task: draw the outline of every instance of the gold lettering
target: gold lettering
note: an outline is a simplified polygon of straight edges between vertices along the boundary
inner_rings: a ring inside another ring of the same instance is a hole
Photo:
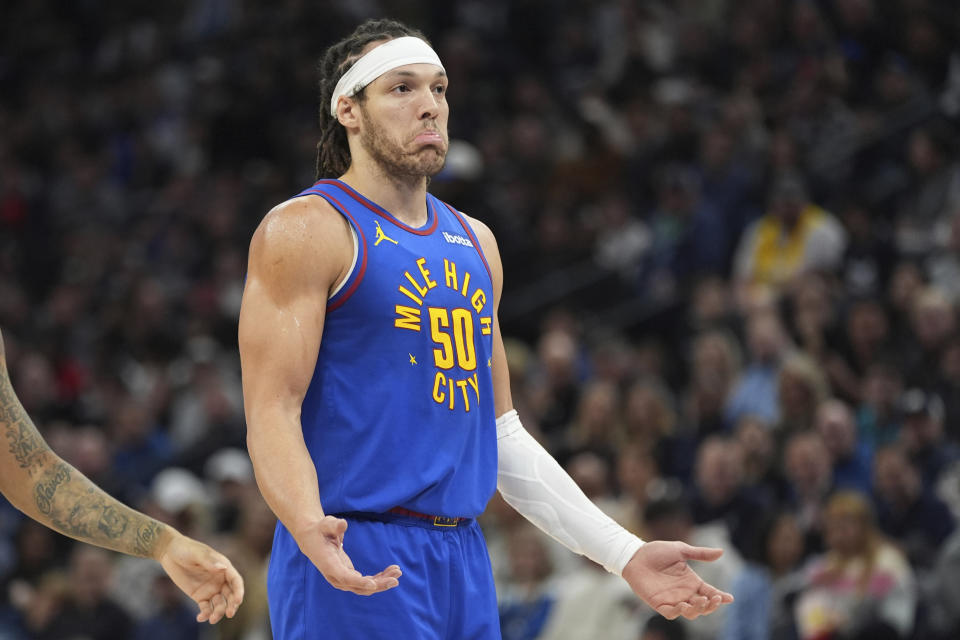
[[[436,374],[433,390],[433,398],[435,402],[442,405],[445,399],[444,394],[440,390],[440,385],[446,386],[446,379],[443,373],[438,371]]]
[[[430,271],[425,268],[426,258],[420,257],[416,262],[419,268],[421,274],[427,287],[427,290],[431,289],[437,286],[437,282],[429,278]]]
[[[477,289],[474,293],[471,299],[472,304],[477,313],[481,313],[484,305],[486,301],[485,292],[481,289]]]
[[[477,401],[479,404],[480,397],[478,383],[478,373],[473,373],[475,374],[466,380],[472,386],[474,390],[476,395]]]
[[[467,295],[468,288],[471,277],[471,274],[467,271],[464,276],[464,279],[461,291],[461,293],[465,298]]]
[[[421,309],[402,305],[395,305],[395,311],[398,317],[395,320],[395,327],[416,331],[420,331]]]
[[[454,381],[451,377],[448,381],[449,389],[449,393],[448,397],[449,399],[449,403],[448,407],[450,411],[454,409],[454,397],[453,393],[454,389]]]
[[[458,280],[456,270],[456,265],[444,257],[444,263],[445,283],[447,287],[458,291]]]
[[[403,286],[401,284],[398,288],[400,292],[401,292],[407,296],[412,300],[419,306],[422,306],[423,300],[415,295]]]
[[[455,383],[461,389],[464,400],[465,406],[465,411],[468,412],[470,411],[470,407],[469,398],[467,392],[467,380],[460,380]]]
[[[430,287],[424,286],[417,282],[409,272],[405,270],[404,275],[416,290],[417,290],[421,297],[426,295]]]
[[[491,335],[492,331],[492,317],[487,316],[487,317],[480,317],[481,331],[481,335]]]

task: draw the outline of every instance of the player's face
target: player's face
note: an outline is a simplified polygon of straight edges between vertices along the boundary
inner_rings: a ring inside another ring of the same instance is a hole
[[[447,78],[444,72],[430,64],[412,64],[389,71],[367,86],[364,100],[360,107],[362,123],[360,141],[366,151],[388,174],[401,178],[416,178],[433,176],[442,169],[448,147],[447,127],[449,108],[445,98]]]

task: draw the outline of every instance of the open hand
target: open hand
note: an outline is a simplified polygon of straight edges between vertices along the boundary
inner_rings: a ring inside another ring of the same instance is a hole
[[[669,619],[674,619],[680,616],[691,619],[712,613],[721,605],[732,602],[733,596],[704,582],[687,564],[687,560],[714,561],[722,555],[722,549],[694,547],[680,541],[653,541],[645,544],[636,552],[623,570],[622,575],[636,594],[660,614]]]
[[[244,587],[242,578],[227,558],[205,544],[177,533],[159,559],[160,564],[171,579],[181,590],[197,603],[200,609],[197,618],[198,622],[209,621],[210,625],[219,622],[224,616],[233,618],[243,599]]]
[[[373,576],[365,576],[355,569],[353,563],[343,549],[343,536],[348,526],[346,520],[327,515],[309,530],[303,531],[297,538],[301,550],[313,563],[331,585],[338,589],[362,595],[371,595],[395,587],[399,584],[398,578],[403,574],[397,565],[391,565]]]

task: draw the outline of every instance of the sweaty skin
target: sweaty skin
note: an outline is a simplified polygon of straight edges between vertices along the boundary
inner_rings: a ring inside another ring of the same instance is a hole
[[[13,505],[38,522],[77,540],[130,555],[154,559],[160,563],[171,578],[201,608],[196,620],[217,623],[224,615],[232,618],[243,598],[243,582],[229,560],[206,545],[184,536],[174,529],[124,505],[104,492],[87,478],[53,452],[38,431],[16,396],[8,373],[3,340],[0,333],[0,432],[6,442],[0,446],[0,490]]]

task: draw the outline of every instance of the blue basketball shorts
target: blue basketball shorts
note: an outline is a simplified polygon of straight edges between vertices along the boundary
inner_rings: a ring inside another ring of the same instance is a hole
[[[335,589],[300,551],[292,537],[281,524],[277,527],[268,576],[269,607],[274,640],[312,640],[316,639],[357,640],[397,639],[408,640],[501,640],[495,590],[487,548],[479,525],[471,519],[447,527],[418,517],[389,514],[344,514],[349,526],[344,536],[344,549],[358,571],[365,575],[374,575],[393,563],[399,565],[403,573],[397,587],[367,597]]]

